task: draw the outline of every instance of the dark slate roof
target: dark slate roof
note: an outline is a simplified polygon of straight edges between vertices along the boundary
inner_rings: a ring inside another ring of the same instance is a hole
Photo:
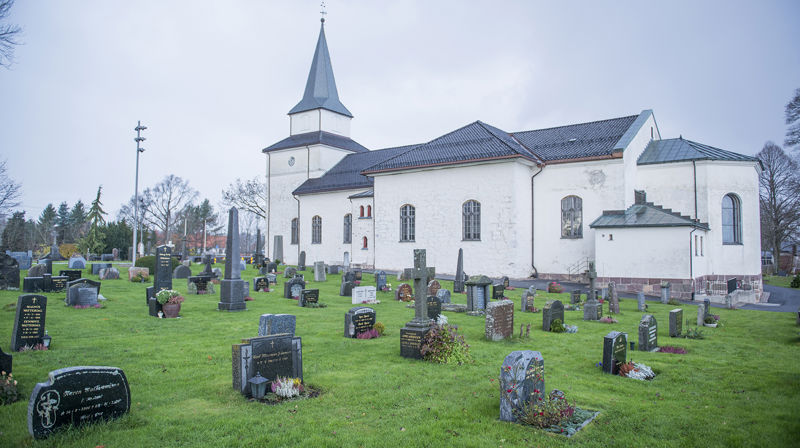
[[[683,226],[694,227],[700,229],[709,230],[708,224],[697,221],[688,216],[674,212],[670,209],[665,209],[650,202],[639,204],[634,204],[626,210],[605,210],[602,215],[589,225],[590,228],[616,228],[639,227],[668,227]]]
[[[400,170],[426,166],[456,164],[472,161],[502,158],[521,157],[538,161],[535,155],[529,151],[508,133],[480,121],[477,121],[424,144],[419,145],[394,157],[380,162],[364,170],[365,174],[377,172]]]
[[[313,132],[293,135],[274,144],[262,150],[263,153],[284,149],[302,147],[307,145],[322,144],[359,153],[368,152],[368,149],[350,138],[323,131],[317,131]]]
[[[681,138],[672,139],[656,140],[650,142],[638,159],[637,164],[642,165],[698,160],[718,160],[737,161],[758,162],[757,158],[736,153],[720,149],[692,141]]]
[[[374,181],[360,173],[365,169],[404,152],[414,148],[416,145],[410,145],[373,151],[350,154],[346,156],[321,177],[309,179],[294,190],[293,194],[300,195],[329,191],[364,188],[371,189]]]
[[[324,31],[324,22],[323,22],[316,47],[303,97],[300,102],[288,112],[292,114],[322,108],[351,117],[351,113],[339,100]]]
[[[362,198],[374,197],[374,189],[370,189],[365,191],[351,195],[348,197],[349,199]]]
[[[531,151],[546,161],[573,159],[592,157],[611,156],[620,141],[639,116],[650,111],[646,111],[641,114],[598,121],[537,130],[515,132],[511,134],[521,143]]]

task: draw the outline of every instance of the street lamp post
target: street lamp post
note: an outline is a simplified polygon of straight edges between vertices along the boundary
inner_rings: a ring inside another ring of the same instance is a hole
[[[137,247],[137,230],[139,218],[138,208],[139,204],[138,197],[138,184],[139,162],[139,155],[146,150],[140,147],[140,143],[146,139],[140,136],[140,132],[147,129],[147,127],[141,125],[141,121],[137,121],[137,127],[133,129],[136,131],[137,135],[135,139],[137,147],[136,158],[135,192],[135,196],[134,201],[135,209],[133,231],[133,244],[132,265],[134,265],[135,267]]]

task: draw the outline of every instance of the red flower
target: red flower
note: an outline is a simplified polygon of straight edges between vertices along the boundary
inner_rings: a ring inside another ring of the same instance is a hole
[[[507,393],[511,393],[513,389],[507,389]]]

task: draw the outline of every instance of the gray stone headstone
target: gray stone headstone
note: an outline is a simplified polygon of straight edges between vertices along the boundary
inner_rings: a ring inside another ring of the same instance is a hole
[[[69,306],[82,305],[92,305],[96,304],[100,289],[102,283],[88,279],[77,279],[79,280],[67,282],[65,303]],[[94,291],[92,294],[94,298],[93,301],[87,292],[83,292],[83,299],[81,296],[82,291],[86,290],[90,289]],[[82,301],[88,301],[91,303],[82,303]]]
[[[28,406],[27,419],[29,433],[36,439],[44,439],[60,428],[80,425],[93,422],[117,418],[129,412],[131,401],[129,384],[123,371],[117,367],[97,366],[76,366],[49,372],[49,380],[35,385],[31,394]]]
[[[47,297],[42,295],[26,294],[18,296],[12,335],[10,351],[14,352],[18,351],[25,346],[34,346],[42,342],[42,339],[45,333],[45,323],[47,303]]]
[[[588,300],[584,305],[583,320],[592,321],[599,320],[602,315],[602,303],[596,300]]]
[[[500,420],[512,422],[516,421],[518,413],[535,401],[545,396],[544,366],[543,358],[540,352],[536,351],[524,350],[526,351],[515,351],[506,356],[501,367],[500,376]]]
[[[85,269],[86,267],[86,259],[81,256],[74,256],[69,259],[68,264],[68,268],[71,269]]]
[[[314,282],[324,282],[327,280],[326,273],[325,265],[323,261],[319,261],[314,263]]]
[[[297,273],[297,269],[293,267],[286,267],[284,271],[284,278],[294,278]]]
[[[487,277],[482,275],[478,275],[469,278],[469,280],[465,283],[467,298],[467,310],[469,311],[484,310],[491,297],[492,280]]]
[[[278,334],[287,333],[294,336],[296,324],[296,316],[288,314],[262,314],[260,317],[258,332],[258,336],[266,336]]]
[[[705,306],[701,304],[697,308],[697,326],[701,328],[704,324],[705,312]]]
[[[669,316],[669,333],[670,337],[680,337],[682,333],[683,309],[678,308],[670,311]]]
[[[298,277],[294,277],[284,283],[284,293],[283,297],[287,299],[299,298],[300,295],[303,289],[306,289],[306,282],[302,278]]]
[[[14,252],[7,250],[5,253],[15,259],[18,263],[19,270],[25,270],[29,269],[32,265],[32,260],[33,260],[32,256],[30,252]]]
[[[614,281],[609,283],[609,312],[613,314],[619,314],[620,310],[619,309],[619,301],[617,289]]]
[[[654,316],[646,313],[641,320],[638,329],[638,338],[639,336],[638,347],[639,351],[652,351],[658,348],[657,339],[657,322]]]
[[[120,274],[118,268],[110,267],[112,268],[102,269],[99,275],[100,280],[114,280],[120,278]]]
[[[604,337],[602,368],[603,372],[616,375],[619,370],[619,364],[623,364],[627,362],[627,334],[616,331],[612,331]]]
[[[376,285],[376,289],[380,291],[386,289],[387,285],[387,276],[386,272],[381,270],[382,271],[378,271],[375,273]]]
[[[565,324],[564,315],[564,307],[562,303],[558,300],[547,301],[542,311],[543,317],[543,325],[542,327],[543,331],[550,331],[551,329],[552,322],[557,319],[561,320],[562,324]]]
[[[240,251],[240,238],[238,220],[238,210],[234,206],[229,210],[228,231],[226,242],[225,277],[220,281],[220,300],[218,303],[218,309],[222,311],[239,311],[246,310],[246,305],[244,300],[246,284],[241,278],[239,260],[241,260]]]
[[[272,260],[284,262],[283,249],[283,240],[282,235],[275,235],[273,242],[273,255]]]
[[[704,320],[712,315],[711,312],[711,304],[710,299],[706,298],[703,300],[704,310]]]
[[[671,285],[669,282],[665,282],[667,283],[661,285],[661,300],[662,304],[667,304],[670,298],[670,293]]]
[[[646,310],[645,296],[643,292],[638,292],[637,295],[638,311],[643,312],[647,311]]]
[[[463,249],[460,248],[458,253],[456,273],[454,283],[453,292],[458,293],[463,293],[465,290],[463,264]]]
[[[437,293],[437,299],[438,297],[440,303],[444,304],[447,303],[451,303],[451,294],[449,290],[445,289],[440,289]]]
[[[277,284],[277,275],[275,274],[266,274],[266,276],[265,276],[267,280],[270,284]]]
[[[486,309],[485,324],[485,336],[487,340],[496,341],[512,337],[514,322],[514,306],[513,301],[506,299],[505,300],[495,301],[488,304]]]
[[[534,307],[534,301],[536,294],[536,290],[535,286],[530,286],[527,290],[523,291],[521,301],[521,311],[526,312],[531,311]]]
[[[306,267],[306,255],[305,251],[301,251],[299,255],[298,265],[297,266],[297,270],[301,271],[305,271]]]
[[[43,274],[47,273],[47,265],[43,263],[41,263],[31,267],[28,271],[27,277],[41,277],[44,275]]]
[[[98,275],[100,270],[103,269],[112,267],[112,263],[92,263],[91,265],[91,269],[92,275]]]
[[[188,278],[191,276],[191,269],[185,265],[181,264],[177,266],[173,272],[173,278],[177,279],[181,279]]]
[[[14,288],[18,289],[20,285],[20,271],[19,262],[11,256],[6,254],[0,254],[0,290],[6,290],[10,288]]]
[[[579,290],[575,290],[570,293],[570,303],[573,304],[579,304],[581,300],[581,291]]]

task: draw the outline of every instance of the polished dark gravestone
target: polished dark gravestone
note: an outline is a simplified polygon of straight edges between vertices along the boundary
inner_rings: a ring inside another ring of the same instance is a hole
[[[434,296],[428,295],[426,301],[427,299],[427,308],[429,320],[430,319],[434,321],[438,321],[440,314],[441,316],[441,311],[442,307],[438,297]]]
[[[299,297],[298,305],[302,307],[308,306],[310,304],[317,304],[319,301],[319,289],[303,289]]]
[[[269,282],[266,277],[257,277],[253,279],[253,290],[256,292],[269,292]]]
[[[581,300],[581,290],[575,290],[570,293],[570,304],[579,304]]]
[[[199,274],[199,276],[205,276],[215,278],[216,276],[213,270],[213,266],[214,258],[210,255],[204,255],[202,261],[204,265],[203,270]]]
[[[670,311],[669,316],[669,337],[680,337],[682,333],[683,313],[683,309],[679,308]]]
[[[646,314],[641,319],[638,329],[638,338],[639,336],[638,347],[638,351],[654,351],[658,348],[657,339],[657,322],[654,316]]]
[[[187,279],[187,285],[192,282],[195,286],[197,294],[201,294],[205,293],[208,289],[208,285],[211,280],[211,277],[203,275],[196,276],[192,276]]]
[[[92,306],[98,303],[98,300],[101,283],[90,279],[78,279],[67,284],[67,291],[65,300],[65,304],[69,306],[74,306],[78,305],[83,306]]]
[[[612,331],[604,337],[603,349],[602,368],[603,372],[616,375],[619,370],[619,365],[626,363],[627,353],[627,334],[616,331]]]
[[[300,337],[292,337],[287,334],[281,334],[244,339],[241,344],[233,344],[232,349],[232,364],[233,388],[247,397],[250,393],[248,381],[258,373],[270,380],[274,380],[278,376],[303,379],[302,364],[302,345]],[[290,346],[287,354],[286,349],[285,339],[288,338]],[[265,368],[267,373],[256,369]],[[254,353],[254,345],[258,351]],[[291,362],[287,363],[287,356]],[[271,378],[267,375],[276,375]]]
[[[376,314],[374,309],[369,307],[353,307],[345,314],[344,329],[344,336],[350,338],[356,338],[359,334],[364,333],[372,329],[376,321]]]
[[[382,270],[375,273],[376,284],[376,288],[378,291],[382,291],[386,289],[387,289],[387,281],[388,277],[386,273],[386,272]]]
[[[42,295],[27,294],[18,296],[16,311],[12,334],[11,345],[10,351],[15,352],[26,346],[32,347],[42,342],[45,332],[45,324],[47,301],[47,297]]]
[[[542,312],[543,316],[543,323],[542,327],[543,331],[550,331],[551,329],[552,322],[557,319],[561,320],[562,324],[564,324],[564,307],[562,303],[558,300],[553,300],[547,302],[544,307]]]
[[[6,374],[12,373],[13,363],[13,358],[11,354],[7,354],[2,351],[2,348],[0,348],[0,372],[4,372]]]
[[[116,367],[94,366],[77,366],[57,370],[49,372],[49,381],[36,384],[30,396],[27,415],[29,432],[35,439],[44,439],[59,428],[72,425],[76,426],[87,423],[117,418],[129,412],[131,401],[129,384],[123,371]]]
[[[463,293],[465,290],[463,264],[463,249],[460,248],[458,253],[456,274],[455,276],[454,283],[453,292],[458,293]]]
[[[234,206],[229,209],[228,232],[226,242],[226,254],[224,279],[221,280],[220,287],[220,300],[218,304],[218,309],[222,311],[241,311],[246,310],[245,297],[245,287],[246,283],[242,280],[240,275],[241,267],[239,262],[241,259],[239,246],[240,242],[238,219],[238,211]]]
[[[292,340],[293,336],[288,334],[281,334],[279,335],[268,336],[251,339],[252,352],[252,356],[250,372],[256,372],[271,382],[279,377],[294,377],[292,354]]]
[[[340,286],[340,291],[339,295],[345,297],[352,297],[353,288],[355,287],[355,283],[352,281],[345,281],[343,276],[343,280]]]
[[[428,281],[428,275],[436,269],[429,269],[426,265],[426,251],[423,249],[414,249],[414,267],[411,272],[411,275],[414,280],[415,304],[415,316],[413,320],[407,323],[400,331],[400,349],[402,357],[422,359],[422,355],[421,351],[423,339],[430,329],[430,322],[427,311],[426,288]]]
[[[477,275],[469,278],[465,283],[467,298],[467,311],[484,310],[490,299],[492,281],[488,277],[481,275]]]
[[[517,414],[525,408],[531,407],[531,403],[545,396],[544,366],[542,354],[537,351],[524,350],[526,351],[515,351],[506,356],[501,367],[500,378],[500,420],[512,422],[517,421]]]
[[[14,258],[4,253],[0,253],[0,290],[6,290],[10,288],[18,289],[20,285],[20,271],[19,262]]]
[[[413,298],[413,290],[411,286],[406,283],[402,283],[404,284],[399,285],[395,292],[395,299],[399,301],[410,302]]]
[[[38,292],[59,292],[64,291],[67,285],[68,278],[63,276],[53,276],[45,272],[41,277],[25,277],[23,280],[23,292],[35,293]]]
[[[278,264],[274,262],[268,262],[265,269],[267,273],[273,273],[273,274],[277,273],[278,268]]]
[[[306,282],[302,278],[298,277],[294,277],[284,283],[284,293],[283,297],[287,299],[299,298],[302,290],[306,288]]]
[[[173,279],[188,279],[191,275],[191,269],[183,264],[179,264],[174,270],[172,274]]]
[[[504,298],[505,291],[505,287],[501,284],[496,284],[492,285],[492,300],[497,300],[495,301],[503,300]]]
[[[493,341],[497,341],[513,337],[512,336],[514,325],[514,304],[512,300],[504,299],[506,300],[495,301],[488,304],[486,309],[485,324],[485,336],[487,340]]]

